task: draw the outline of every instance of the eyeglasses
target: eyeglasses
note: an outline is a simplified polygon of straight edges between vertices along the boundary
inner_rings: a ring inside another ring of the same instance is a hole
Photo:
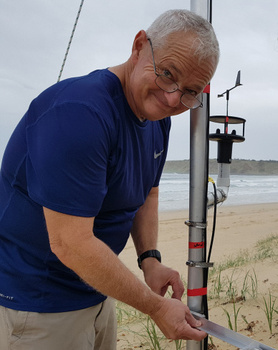
[[[202,94],[195,96],[191,93],[193,92],[187,91],[183,92],[183,91],[179,89],[179,85],[173,80],[166,75],[157,73],[154,57],[153,48],[152,43],[150,38],[148,38],[148,40],[150,44],[152,55],[154,70],[154,72],[156,76],[155,82],[158,87],[162,90],[166,92],[171,93],[178,91],[180,91],[182,94],[180,98],[180,102],[186,107],[190,109],[195,109],[199,107],[203,107],[202,98]]]

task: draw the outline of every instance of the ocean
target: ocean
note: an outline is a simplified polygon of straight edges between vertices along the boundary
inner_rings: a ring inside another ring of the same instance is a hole
[[[244,175],[230,175],[230,187],[227,199],[223,204],[232,206],[236,205],[254,204],[278,202],[278,176],[266,176]],[[159,211],[185,210],[189,208],[189,174],[163,173],[160,183],[159,206]],[[217,181],[217,175],[210,175],[216,183]],[[211,193],[213,190],[212,185],[210,183],[208,189]]]

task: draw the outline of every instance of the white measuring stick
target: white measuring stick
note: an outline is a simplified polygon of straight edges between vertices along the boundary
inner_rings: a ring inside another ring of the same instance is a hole
[[[204,331],[209,334],[230,344],[233,345],[241,350],[277,350],[273,348],[252,339],[248,337],[238,333],[230,329],[228,329],[213,322],[208,320],[202,315],[191,310],[192,315],[198,320],[202,322],[201,326],[196,328]]]

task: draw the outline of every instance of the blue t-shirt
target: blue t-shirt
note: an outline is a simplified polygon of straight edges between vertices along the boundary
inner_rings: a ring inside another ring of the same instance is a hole
[[[170,118],[154,122],[148,121],[140,122],[129,107],[118,78],[108,70],[100,70],[83,77],[67,79],[47,89],[32,102],[27,112],[19,123],[11,137],[4,154],[0,176],[0,304],[13,309],[40,312],[60,312],[86,308],[103,301],[105,297],[81,281],[78,276],[59,261],[50,248],[43,211],[43,206],[62,213],[85,217],[95,217],[94,234],[105,243],[117,254],[121,252],[127,241],[136,212],[143,203],[152,187],[158,186],[167,151],[170,126]]]

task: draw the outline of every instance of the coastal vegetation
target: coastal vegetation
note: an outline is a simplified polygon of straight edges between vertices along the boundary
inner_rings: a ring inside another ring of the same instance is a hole
[[[270,272],[271,267],[278,262],[278,235],[271,234],[257,242],[255,249],[241,251],[236,255],[228,257],[212,269],[209,275],[208,296],[209,311],[214,321],[228,328],[232,329],[252,338],[267,344],[277,344],[278,338],[277,329],[278,325],[277,320],[278,306],[277,302],[278,294],[278,284],[272,284],[271,290],[267,287],[268,275],[265,271]],[[118,330],[118,349],[125,350],[130,350],[138,348],[148,350],[160,350],[169,349],[178,350],[186,349],[186,341],[173,341],[166,339],[154,323],[149,317],[122,303],[117,302]],[[213,350],[227,350],[234,349],[234,347],[215,338],[209,336],[208,349]],[[186,294],[183,299],[186,304]],[[266,270],[261,268],[265,266]]]

